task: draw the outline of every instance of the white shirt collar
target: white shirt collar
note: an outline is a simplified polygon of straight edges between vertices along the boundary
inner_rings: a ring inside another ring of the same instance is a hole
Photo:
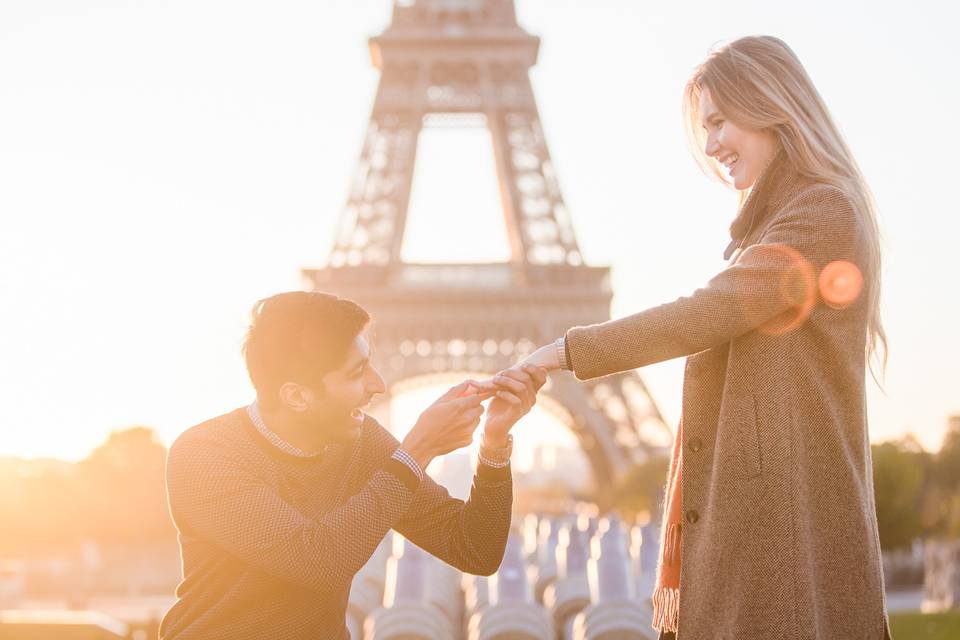
[[[247,406],[247,413],[255,427],[269,442],[282,451],[293,456],[303,458],[312,458],[320,456],[323,452],[313,453],[309,453],[304,451],[280,438],[277,434],[268,429],[261,416],[259,410],[258,403],[255,401]]]

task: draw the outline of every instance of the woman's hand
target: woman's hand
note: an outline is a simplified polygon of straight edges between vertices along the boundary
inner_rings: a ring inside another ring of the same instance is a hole
[[[547,380],[547,373],[544,369],[528,364],[522,364],[500,372],[492,380],[498,389],[488,408],[484,429],[484,440],[488,445],[498,448],[506,446],[508,433],[518,420],[528,413],[536,402],[537,394]]]
[[[539,348],[521,362],[520,365],[529,364],[545,369],[549,372],[560,369],[560,362],[556,343],[550,343]]]

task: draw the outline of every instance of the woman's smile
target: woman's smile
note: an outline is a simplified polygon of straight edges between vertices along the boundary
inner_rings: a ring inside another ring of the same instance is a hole
[[[738,166],[739,154],[733,153],[720,160],[722,164],[726,167],[728,172],[732,177],[735,166]]]
[[[701,123],[706,134],[704,153],[715,159],[726,171],[736,189],[743,190],[751,188],[761,173],[779,149],[779,142],[771,130],[754,130],[740,126],[731,121],[713,102],[709,90],[704,89],[700,96]]]

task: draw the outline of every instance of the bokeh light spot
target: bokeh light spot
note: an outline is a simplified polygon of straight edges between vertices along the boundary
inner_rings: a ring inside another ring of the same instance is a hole
[[[863,283],[863,277],[861,271],[852,262],[840,260],[829,263],[821,272],[819,279],[819,293],[827,305],[835,309],[842,309],[853,303],[859,296],[862,291]]]
[[[786,261],[780,284],[780,296],[790,304],[790,308],[760,326],[759,330],[769,335],[783,335],[800,327],[807,319],[815,306],[817,294],[817,280],[814,267],[797,250],[785,245],[774,245],[766,248],[770,251],[774,251],[780,254],[779,258]]]

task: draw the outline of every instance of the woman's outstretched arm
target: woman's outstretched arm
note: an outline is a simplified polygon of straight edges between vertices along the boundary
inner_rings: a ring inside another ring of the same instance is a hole
[[[842,192],[832,187],[818,186],[803,193],[776,214],[770,226],[757,243],[747,248],[734,263],[690,295],[630,316],[594,325],[571,328],[564,337],[567,366],[579,379],[589,379],[699,352],[761,327],[776,333],[792,331],[803,323],[819,300],[818,278],[825,265],[838,261],[849,262],[854,277],[861,276],[862,261],[856,259],[860,235],[856,215]],[[564,354],[550,344],[534,353],[528,361],[548,368],[560,366]]]

